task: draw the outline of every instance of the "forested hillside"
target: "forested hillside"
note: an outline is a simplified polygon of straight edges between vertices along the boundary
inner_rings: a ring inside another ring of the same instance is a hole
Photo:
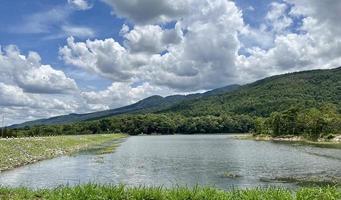
[[[328,70],[317,70],[300,72],[269,77],[241,87],[237,90],[225,94],[212,96],[179,104],[168,109],[162,112],[173,112],[180,113],[186,116],[217,115],[224,113],[246,114],[253,116],[268,116],[273,112],[286,110],[292,106],[296,106],[302,108],[306,108],[319,107],[326,103],[334,104],[338,109],[339,113],[341,109],[341,67]]]
[[[58,116],[46,119],[42,119],[31,121],[26,122],[21,124],[12,125],[11,128],[22,128],[26,126],[47,125],[53,125],[73,123],[76,122],[94,120],[109,117],[122,114],[135,113],[147,113],[154,112],[166,109],[174,105],[188,100],[192,100],[200,98],[205,97],[222,94],[228,92],[233,91],[239,88],[239,85],[230,85],[225,87],[219,88],[203,93],[199,93],[184,95],[173,95],[165,97],[155,95],[141,100],[136,103],[126,106],[114,109],[90,113],[82,114],[73,114]]]
[[[333,134],[341,134],[341,67],[335,69],[306,71],[269,77],[233,90],[215,90],[209,93],[180,96],[161,97],[157,96],[151,97],[132,105],[136,108],[141,107],[140,112],[127,113],[111,117],[98,117],[94,120],[62,125],[45,125],[15,129],[7,129],[4,133],[8,136],[58,135],[65,134],[93,134],[109,132],[122,132],[134,135],[140,134],[207,133],[230,132],[239,133],[252,132],[260,134],[283,135],[281,134],[304,135],[314,138],[329,136],[333,138]]]

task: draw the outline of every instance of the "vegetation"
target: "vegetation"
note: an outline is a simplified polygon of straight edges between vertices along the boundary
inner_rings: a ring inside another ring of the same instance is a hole
[[[180,113],[186,116],[218,115],[227,113],[232,114],[243,114],[260,117],[267,117],[274,112],[281,112],[288,109],[292,106],[306,109],[313,108],[319,108],[324,104],[332,104],[337,108],[337,112],[341,113],[341,67],[335,69],[306,71],[269,77],[241,87],[238,89],[224,94],[211,96],[185,102],[176,105],[162,112]]]
[[[144,134],[167,134],[182,133],[186,134],[201,133],[225,133],[227,132],[242,133],[248,132],[253,126],[253,119],[246,115],[240,115],[232,116],[228,115],[214,116],[211,115],[205,116],[187,117],[177,114],[137,114],[133,115],[127,115],[91,121],[62,125],[57,125],[26,127],[22,129],[6,129],[3,136],[10,137],[39,136],[56,135],[66,135],[89,134],[109,133],[114,132],[123,132],[131,135]]]
[[[98,135],[76,136],[68,136],[46,137],[17,138],[13,139],[0,139],[0,171],[10,169],[19,166],[39,161],[40,160],[52,158],[60,155],[73,153],[77,151],[92,147],[92,146],[101,144],[106,142],[116,140],[125,137],[125,135],[119,134],[107,134],[105,135]]]
[[[254,131],[257,134],[264,134],[273,136],[290,135],[302,136],[314,140],[318,138],[324,137],[328,139],[333,139],[334,135],[341,134],[341,115],[334,104],[325,104],[318,108],[308,108],[292,107],[281,112],[272,112],[269,117],[257,117],[246,115],[236,115],[222,114],[217,116],[213,115],[197,116],[186,116],[179,114],[168,113],[124,115],[115,117],[64,125],[56,125],[27,127],[23,129],[6,129],[3,136],[12,137],[35,136],[60,135],[95,134],[117,132],[123,132],[131,135],[146,134],[168,134],[181,133],[185,134],[204,133],[242,133]]]
[[[198,93],[186,95],[174,95],[163,97],[156,95],[143,99],[133,104],[119,108],[102,111],[84,114],[73,114],[65,115],[54,117],[47,119],[41,119],[11,126],[11,128],[22,128],[26,126],[47,125],[52,125],[72,123],[90,120],[94,120],[118,115],[122,114],[143,113],[148,113],[163,110],[179,103],[195,99],[222,94],[238,89],[241,86],[237,85],[231,85],[220,88],[215,89],[204,93]]]
[[[52,125],[28,126],[21,128],[7,129],[4,133],[3,137],[17,137],[26,136],[92,134],[115,132],[122,132],[133,135],[140,134],[165,134],[182,133],[186,134],[199,133],[208,133],[231,132],[238,133],[254,131],[258,134],[266,134],[274,136],[283,135],[302,135],[314,139],[321,137],[332,137],[336,134],[341,134],[341,67],[335,69],[306,71],[270,77],[244,86],[214,90],[201,95],[197,94],[184,96],[178,95],[166,97],[154,96],[143,100],[137,103],[120,109],[120,116],[101,118],[106,115],[96,115],[91,118],[85,117],[86,121],[61,125]],[[121,114],[124,113],[131,113],[128,108],[134,108],[134,114]]]
[[[335,134],[341,134],[341,116],[334,105],[329,104],[323,106],[318,109],[316,108],[302,109],[295,107],[291,107],[290,109],[280,112],[273,112],[269,117],[265,118],[260,118],[255,119],[255,134],[267,134],[272,136],[289,135],[301,135],[314,140],[318,138],[324,137],[327,139],[332,139]]]
[[[170,189],[159,187],[150,188],[146,187],[140,187],[130,188],[122,185],[118,186],[103,186],[92,184],[88,184],[86,185],[71,187],[61,187],[53,189],[36,190],[32,190],[25,188],[0,188],[0,199],[5,200],[34,200],[38,199],[51,200],[74,200],[101,199],[134,200],[182,200],[186,199],[197,200],[211,199],[222,200],[336,200],[341,199],[341,192],[334,187],[316,188],[302,188],[294,193],[286,189],[274,188],[267,188],[263,189],[259,188],[253,189],[239,190],[225,191],[213,188],[202,188],[198,187],[190,188],[178,187]]]

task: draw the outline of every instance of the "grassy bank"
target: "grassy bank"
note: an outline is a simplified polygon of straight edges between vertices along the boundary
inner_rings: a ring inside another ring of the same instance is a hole
[[[0,188],[0,199],[5,200],[51,200],[91,200],[103,199],[122,200],[212,200],[210,199],[219,200],[334,200],[341,199],[341,193],[336,187],[314,188],[302,188],[295,192],[285,189],[275,188],[239,190],[225,191],[213,188],[174,188],[170,189],[160,188],[148,188],[146,187],[130,188],[123,186],[102,186],[89,184],[87,185],[72,187],[60,187],[55,189],[45,190],[33,190],[22,188]]]
[[[36,162],[41,160],[53,158],[58,156],[73,153],[85,149],[89,148],[92,146],[101,144],[107,142],[125,137],[125,135],[121,134],[105,134],[101,135],[89,135],[67,136],[34,137],[20,138],[0,139],[0,171],[6,170],[20,166]]]

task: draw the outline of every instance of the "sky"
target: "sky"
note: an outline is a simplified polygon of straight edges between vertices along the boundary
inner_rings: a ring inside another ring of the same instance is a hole
[[[72,113],[84,113],[115,108],[127,105],[152,95],[184,94],[204,91],[232,84],[245,84],[272,75],[304,70],[334,68],[340,66],[341,56],[341,0],[264,0],[260,1],[248,0],[71,0],[37,0],[33,1],[11,0],[1,0],[0,8],[0,115],[4,115],[6,125],[37,119]]]

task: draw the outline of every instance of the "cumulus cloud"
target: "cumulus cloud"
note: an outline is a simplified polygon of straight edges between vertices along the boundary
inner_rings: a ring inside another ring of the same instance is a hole
[[[0,74],[2,78],[0,81],[0,111],[5,117],[8,125],[9,124],[21,122],[24,120],[35,119],[42,117],[46,117],[78,111],[87,107],[83,105],[82,99],[76,97],[79,92],[76,84],[74,80],[66,76],[63,71],[56,70],[49,65],[45,65],[41,64],[41,57],[35,52],[30,52],[26,55],[23,55],[17,47],[12,45],[0,49]]]
[[[341,28],[338,24],[341,17],[341,2],[336,0],[327,0],[323,1],[315,0],[286,0],[288,3],[293,5],[292,10],[291,8],[290,14],[294,16],[302,16],[309,20],[310,19],[316,20],[318,25],[322,25],[328,27],[330,31],[341,34]]]
[[[72,108],[74,106],[71,104],[67,104],[64,102],[56,98],[50,98],[44,97],[38,94],[35,94],[25,93],[23,89],[17,86],[0,83],[0,90],[1,88],[0,97],[0,106],[26,107],[27,106],[34,108],[56,109],[65,110]]]
[[[60,97],[42,94],[26,93],[23,89],[18,86],[4,83],[0,82],[0,113],[5,116],[6,124],[11,124],[39,118],[69,113],[70,112],[78,111],[81,106],[79,100],[74,99],[66,97]]]
[[[292,25],[293,21],[286,13],[289,8],[290,7],[286,4],[284,3],[280,3],[274,2],[270,4],[270,9],[265,18],[267,20],[268,26],[270,26],[275,32],[280,33],[284,31],[291,25]]]
[[[34,104],[34,101],[29,96],[25,94],[21,88],[14,86],[5,84],[0,82],[0,105],[3,106],[21,106],[30,105]]]
[[[213,2],[205,1],[198,2],[196,6],[191,6],[191,15],[188,15],[184,20],[179,20],[173,28],[165,29],[158,25],[136,25],[130,30],[128,26],[123,26],[121,34],[124,38],[123,46],[113,39],[97,40],[82,42],[75,42],[73,38],[69,38],[67,46],[60,49],[60,55],[65,62],[98,73],[111,80],[120,82],[136,80],[141,81],[147,81],[158,86],[167,86],[174,89],[181,90],[188,90],[207,89],[224,85],[235,80],[236,70],[234,63],[239,46],[238,35],[238,31],[243,25],[242,14],[233,2],[218,0]]]
[[[123,83],[116,82],[104,90],[98,91],[82,92],[82,96],[90,107],[95,110],[102,110],[111,108],[115,108],[123,106],[134,103],[144,98],[154,95],[166,95],[172,92],[170,89],[166,88],[152,86],[152,85],[146,82],[134,87],[132,85]]]
[[[186,13],[188,13],[188,9],[190,5],[190,0],[175,0],[171,1],[163,0],[146,0],[142,1],[130,0],[102,0],[112,7],[116,16],[126,18],[137,24],[141,24],[167,22],[179,19],[182,16]]]
[[[140,52],[152,54],[158,54],[168,49],[169,45],[176,44],[180,43],[182,39],[182,32],[180,27],[178,26],[174,29],[169,29],[163,30],[160,26],[156,25],[148,25],[146,26],[136,26],[133,30],[129,31],[125,30],[127,27],[123,27],[121,32],[126,40],[124,42],[126,48],[132,53],[136,53]]]
[[[65,76],[64,72],[53,69],[50,65],[45,65],[41,64],[41,59],[38,54],[34,52],[30,52],[27,56],[21,54],[19,50],[16,46],[11,45],[4,48],[4,52],[0,48],[0,67],[1,65],[0,73],[5,77],[2,81],[15,84],[22,88],[25,92],[36,93],[63,93],[77,90],[77,86],[74,80]]]
[[[336,25],[337,23],[336,17],[341,14],[333,11],[340,9],[341,4],[335,1],[331,2],[311,1],[289,1],[290,9],[285,5],[281,4],[273,5],[266,18],[277,19],[279,17],[268,17],[271,16],[281,16],[282,19],[295,18],[298,20],[298,16],[302,18],[302,24],[297,31],[293,32],[288,31],[274,34],[274,42],[272,47],[267,49],[262,49],[258,47],[248,48],[249,56],[239,55],[237,61],[237,65],[239,65],[244,77],[249,77],[253,79],[261,78],[267,76],[287,72],[312,69],[338,67],[341,60],[341,37],[339,33],[340,27]],[[279,27],[289,27],[287,25]],[[287,13],[283,11],[287,9]],[[284,30],[281,28],[278,30]]]
[[[109,78],[115,81],[127,81],[133,76],[134,62],[139,63],[139,56],[134,57],[128,54],[126,49],[113,39],[97,40],[88,40],[85,42],[75,42],[73,37],[67,38],[67,45],[60,49],[61,58],[68,64],[71,64],[89,71],[97,73],[104,77]]]

